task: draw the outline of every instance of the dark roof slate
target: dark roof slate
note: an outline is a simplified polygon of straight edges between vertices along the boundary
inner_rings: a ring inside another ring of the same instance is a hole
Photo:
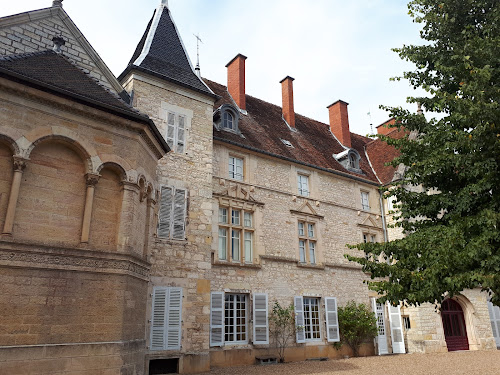
[[[134,64],[145,48],[148,35],[151,29],[157,10],[156,10],[145,31],[132,57],[126,70],[120,75],[119,79],[123,79],[127,72],[136,67],[142,68],[140,70],[148,71],[158,76],[209,95],[213,96],[213,94],[193,71],[190,62],[169,12],[168,7],[163,7],[159,21],[156,26],[149,51],[144,59],[138,66]]]
[[[360,166],[363,174],[354,173],[344,168],[333,156],[345,150],[332,134],[328,125],[300,115],[296,114],[296,132],[290,130],[282,118],[282,111],[281,107],[247,95],[246,100],[247,115],[241,115],[238,126],[244,138],[235,133],[214,128],[213,134],[215,139],[249,149],[269,154],[305,165],[343,174],[374,183],[379,183],[366,157],[364,150],[365,145],[373,140],[369,138],[352,133],[352,147],[361,155]],[[235,105],[225,86],[205,79],[207,84],[219,97],[214,106],[214,110],[225,104]],[[294,148],[287,147],[280,139],[289,140]]]

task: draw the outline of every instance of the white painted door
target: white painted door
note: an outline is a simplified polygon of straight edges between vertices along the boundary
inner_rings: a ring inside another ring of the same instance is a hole
[[[494,337],[496,342],[496,346],[500,349],[500,307],[493,305],[489,300],[488,303],[488,307],[490,316],[490,320]]]
[[[391,337],[392,343],[393,353],[397,353],[400,354],[405,353],[405,346],[404,341],[402,324],[400,310],[400,306],[393,307],[388,301],[387,306],[388,304],[389,317],[391,329]]]
[[[378,355],[389,354],[388,350],[387,339],[385,324],[385,312],[384,305],[376,302],[376,298],[372,298],[372,308],[376,315],[377,321],[378,334],[376,338],[377,345],[378,351]]]

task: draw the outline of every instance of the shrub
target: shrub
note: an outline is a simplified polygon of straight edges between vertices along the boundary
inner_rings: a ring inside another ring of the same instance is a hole
[[[295,335],[295,317],[293,304],[291,304],[287,307],[282,307],[278,301],[274,301],[274,305],[269,318],[270,322],[270,330],[276,346],[281,363],[283,363],[285,359],[284,353],[289,341]]]

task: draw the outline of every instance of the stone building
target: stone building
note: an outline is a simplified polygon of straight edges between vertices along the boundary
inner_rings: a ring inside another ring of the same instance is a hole
[[[61,7],[61,1],[54,1],[52,7],[0,19],[0,227],[3,231],[0,247],[0,373],[45,374],[156,374],[169,372],[196,373],[218,366],[253,364],[258,357],[274,353],[268,317],[274,301],[295,307],[298,331],[286,354],[287,360],[328,357],[333,359],[349,352],[335,350],[331,343],[338,341],[337,306],[352,300],[372,305],[379,318],[379,335],[375,346],[368,342],[361,353],[405,352],[404,331],[411,350],[443,333],[424,314],[375,304],[375,297],[362,282],[368,276],[344,258],[348,243],[386,240],[394,235],[386,230],[387,206],[377,188],[393,180],[394,172],[383,165],[396,154],[380,142],[349,132],[348,104],[340,99],[328,107],[328,125],[294,113],[293,77],[282,79],[282,108],[245,94],[245,56],[239,54],[227,64],[228,78],[226,85],[202,79],[190,61],[165,0],[160,1],[125,71],[116,79]],[[490,348],[492,337],[484,297],[471,291],[473,328],[477,339],[470,349]],[[413,332],[404,330],[400,312],[409,317]]]

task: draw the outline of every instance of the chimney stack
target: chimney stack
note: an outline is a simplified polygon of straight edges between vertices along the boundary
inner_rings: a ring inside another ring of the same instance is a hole
[[[227,85],[228,91],[238,107],[242,110],[246,110],[245,85],[245,61],[247,57],[241,54],[239,54],[229,62],[226,66],[227,67],[228,79]]]
[[[339,100],[327,107],[329,110],[329,115],[330,127],[332,132],[339,141],[346,147],[351,148],[351,137],[349,128],[348,111],[347,109],[348,103],[341,100]]]
[[[295,128],[295,114],[294,109],[293,88],[293,84],[294,78],[288,76],[281,80],[280,82],[282,86],[282,111],[283,117],[287,123],[290,127]]]

